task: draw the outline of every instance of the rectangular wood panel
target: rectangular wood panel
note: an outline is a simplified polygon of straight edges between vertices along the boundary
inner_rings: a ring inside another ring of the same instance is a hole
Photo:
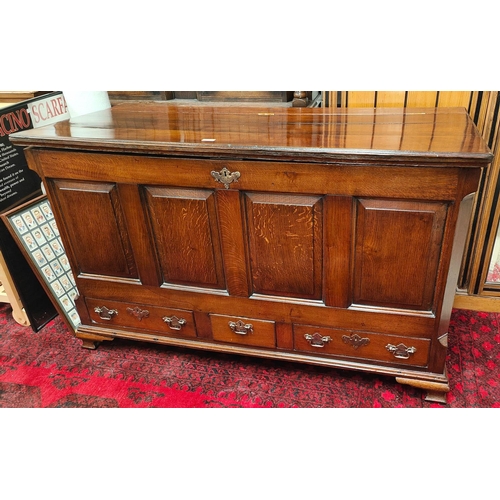
[[[447,209],[446,204],[392,200],[382,200],[358,199],[355,256],[354,300],[356,304],[414,309],[419,310],[431,310],[433,305],[433,296],[436,280]]]
[[[56,199],[64,214],[64,226],[74,244],[70,250],[73,254],[80,273],[95,275],[102,275],[137,279],[138,275],[134,258],[116,185],[112,183],[68,181],[56,180],[50,186]]]
[[[246,207],[253,290],[254,292],[269,295],[280,295],[311,299],[321,299],[322,242],[322,198],[314,196],[248,193],[246,197]]]
[[[164,283],[224,289],[224,279],[222,267],[221,249],[217,227],[217,221],[214,196],[213,191],[198,189],[187,189],[149,186],[145,188],[145,197],[151,223],[154,243],[158,253]]]

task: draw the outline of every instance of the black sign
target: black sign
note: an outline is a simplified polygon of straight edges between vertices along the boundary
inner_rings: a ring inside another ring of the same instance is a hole
[[[41,180],[36,173],[28,168],[22,147],[13,146],[8,138],[11,133],[34,128],[49,123],[66,118],[67,112],[62,92],[54,92],[45,95],[0,108],[0,213],[14,206],[23,201],[41,193]]]

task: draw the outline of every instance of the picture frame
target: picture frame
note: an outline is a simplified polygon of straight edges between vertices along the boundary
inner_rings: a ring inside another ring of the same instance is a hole
[[[70,329],[75,332],[81,321],[75,306],[75,300],[78,296],[78,292],[72,271],[59,232],[50,203],[46,195],[41,195],[1,215],[6,226],[26,258],[32,269],[51,300],[57,311]]]

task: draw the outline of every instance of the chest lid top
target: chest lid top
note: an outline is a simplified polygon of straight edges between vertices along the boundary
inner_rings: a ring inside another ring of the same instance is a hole
[[[441,162],[452,165],[483,166],[493,159],[490,151],[464,108],[314,108],[186,105],[166,102],[122,103],[109,109],[65,120],[52,125],[11,134],[10,139],[14,145],[98,151],[142,153],[192,157],[260,159],[273,160],[329,162],[348,158],[352,161],[380,159],[395,161]]]

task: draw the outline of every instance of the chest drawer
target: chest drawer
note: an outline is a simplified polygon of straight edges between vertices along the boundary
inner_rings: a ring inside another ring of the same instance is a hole
[[[210,315],[213,339],[219,341],[252,346],[275,348],[276,344],[275,323],[271,321],[266,321],[240,317],[236,317],[221,315]]]
[[[87,307],[92,321],[104,326],[131,328],[150,331],[166,335],[179,335],[192,337],[196,337],[196,330],[193,316],[190,311],[115,301],[86,298]]]
[[[323,355],[340,356],[354,358],[425,367],[428,363],[430,340],[410,337],[402,337],[365,332],[359,332],[295,324],[293,328],[294,342],[294,350]]]

